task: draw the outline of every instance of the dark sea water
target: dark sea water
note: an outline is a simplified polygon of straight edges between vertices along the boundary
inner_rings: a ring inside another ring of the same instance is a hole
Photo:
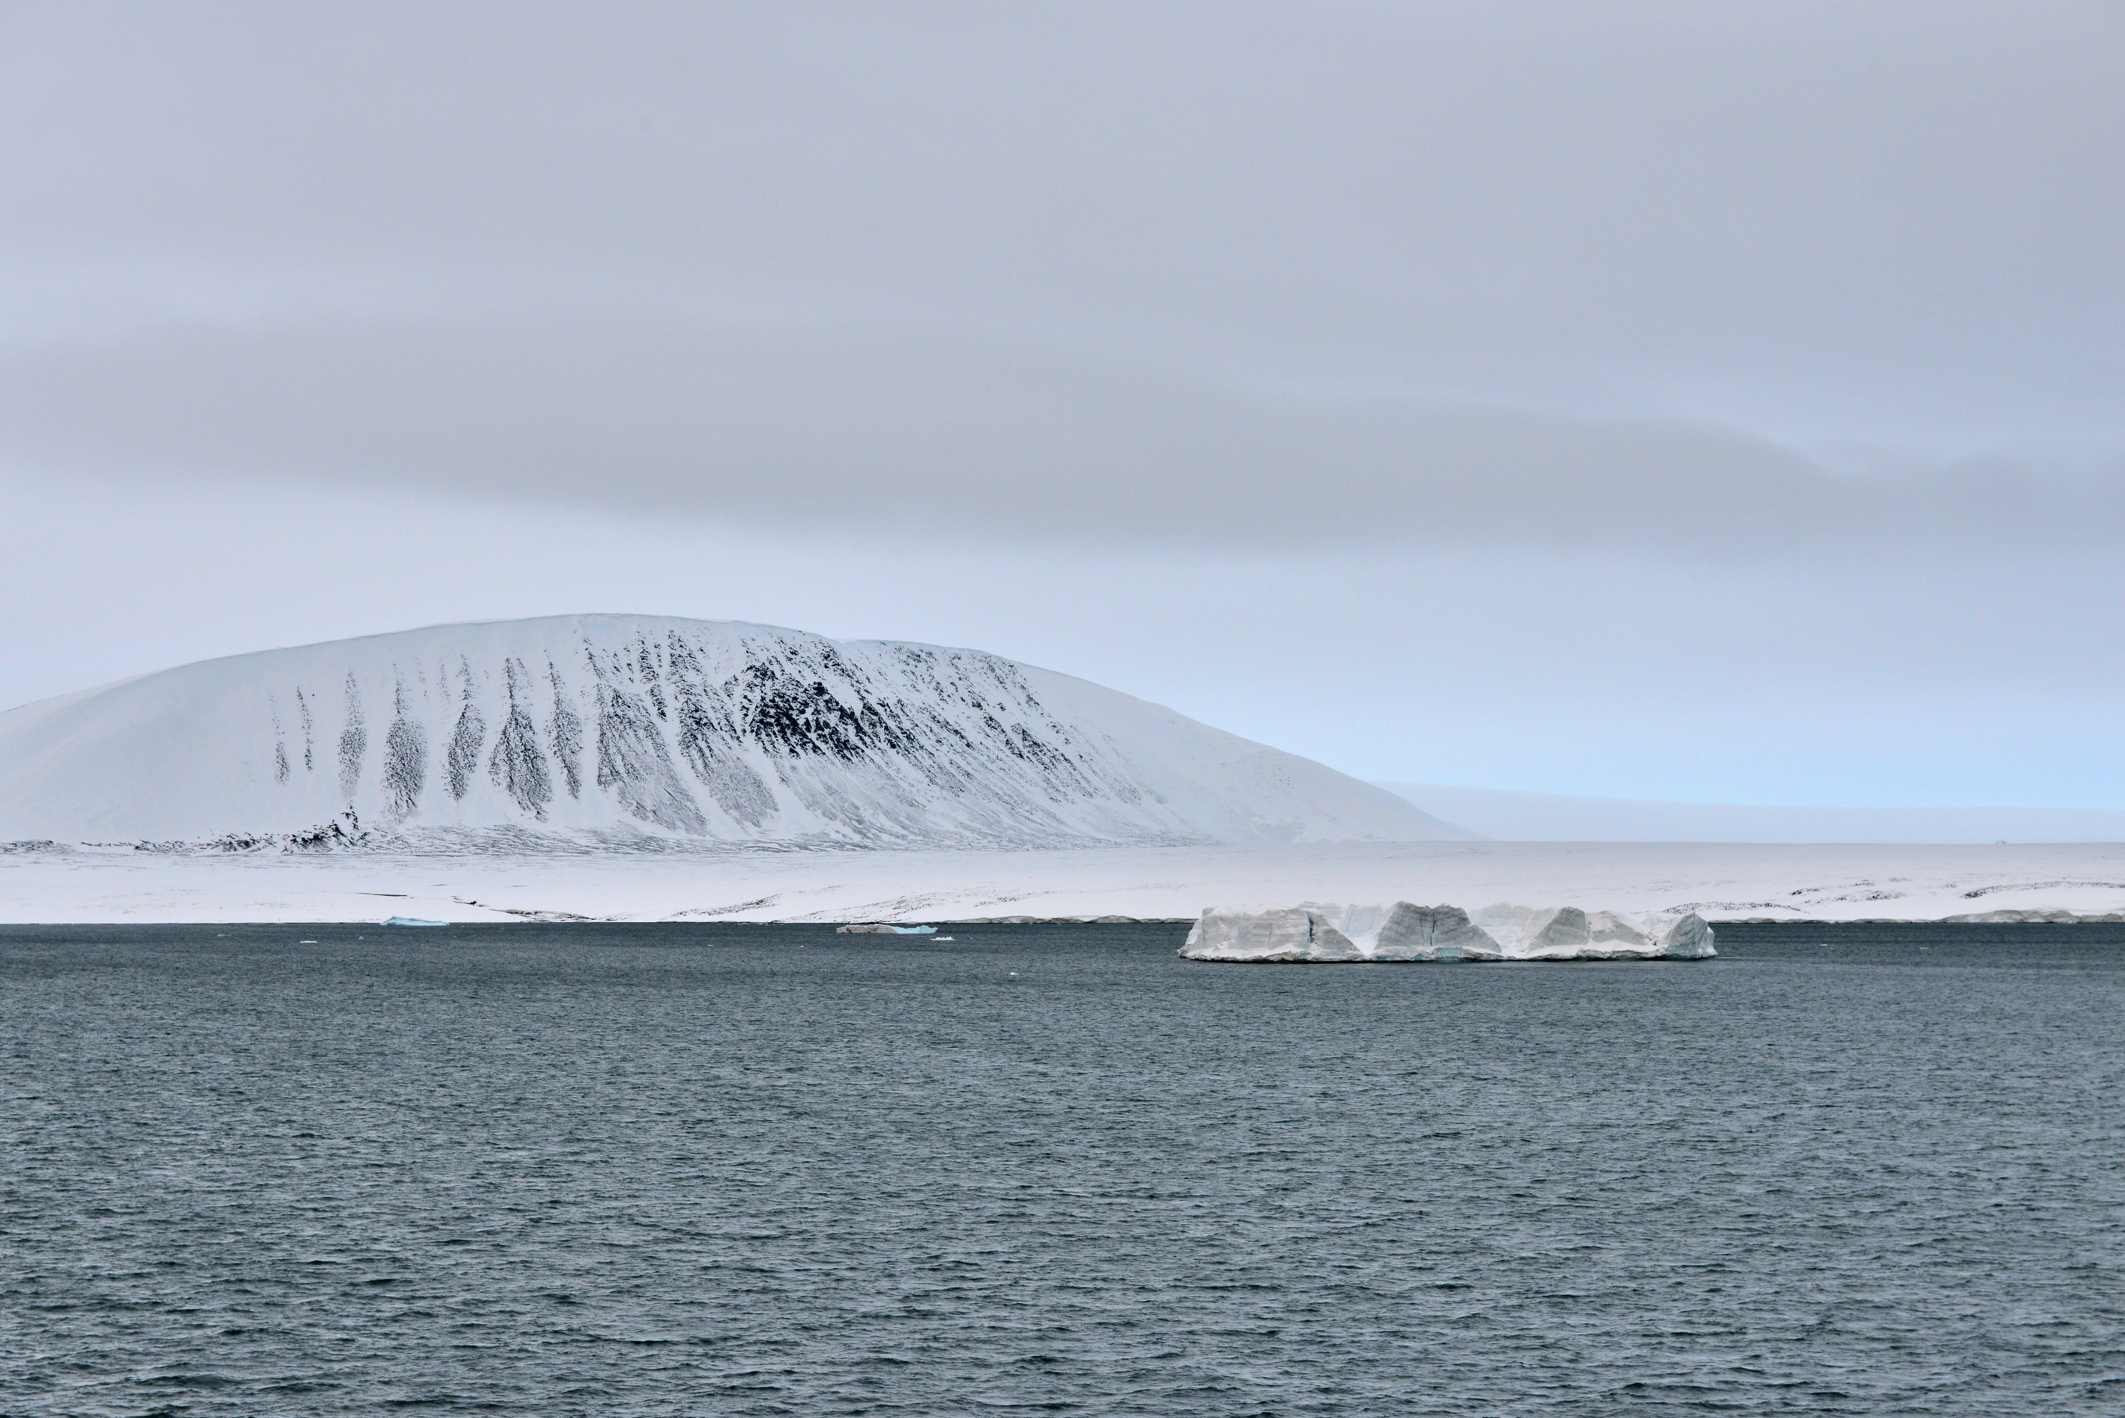
[[[826,928],[521,926],[424,931],[292,927],[0,929],[0,1414],[950,1414],[2125,1414],[2125,930],[2112,927],[1722,928],[1718,962],[1565,966],[1252,967],[1180,963],[1176,928],[962,928],[954,944],[834,936]]]

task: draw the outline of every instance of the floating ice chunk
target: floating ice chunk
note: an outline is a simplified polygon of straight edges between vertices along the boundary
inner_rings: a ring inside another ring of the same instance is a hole
[[[1659,938],[1660,954],[1666,958],[1679,959],[1703,959],[1716,957],[1713,929],[1703,918],[1694,913],[1685,913],[1672,919]]]
[[[1485,908],[1474,917],[1452,905],[1422,906],[1400,901],[1389,907],[1313,904],[1256,912],[1205,910],[1179,953],[1197,960],[1303,963],[1453,961],[1550,961],[1635,959],[1701,959],[1714,957],[1711,928],[1695,914],[1638,918],[1574,907],[1532,907],[1502,904]]]
[[[1331,921],[1329,909],[1296,907],[1257,912],[1236,912],[1207,908],[1191,930],[1179,954],[1191,959],[1269,963],[1331,963],[1354,962],[1365,958],[1348,936]]]
[[[1711,928],[1695,914],[1629,917],[1606,911],[1587,912],[1575,907],[1536,908],[1498,903],[1477,912],[1475,919],[1499,941],[1507,960],[1697,959],[1714,957]]]

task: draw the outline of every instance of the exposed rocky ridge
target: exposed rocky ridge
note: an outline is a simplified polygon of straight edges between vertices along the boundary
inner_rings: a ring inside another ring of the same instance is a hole
[[[352,850],[372,845],[385,845],[361,827],[358,815],[351,808],[332,820],[301,831],[278,833],[229,833],[202,841],[178,839],[162,841],[143,840],[127,844],[135,851],[172,854],[322,853]]]

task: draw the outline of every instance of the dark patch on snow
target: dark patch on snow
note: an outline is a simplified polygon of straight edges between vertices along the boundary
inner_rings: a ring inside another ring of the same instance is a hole
[[[639,681],[645,688],[649,702],[659,720],[668,719],[668,705],[661,685],[659,666],[646,636],[638,635],[634,641],[636,668]]]
[[[598,721],[597,784],[613,792],[631,816],[660,826],[697,835],[706,831],[706,821],[699,806],[678,777],[652,709],[639,697],[614,684],[601,681],[597,687]]]
[[[277,852],[284,854],[337,852],[371,845],[371,836],[360,827],[359,816],[351,805],[335,819],[317,826],[290,833],[233,832],[205,840],[144,840],[130,844],[133,850],[146,853],[178,855],[226,855]]]
[[[574,709],[568,689],[557,667],[548,659],[549,680],[553,696],[553,710],[549,725],[549,744],[553,758],[559,765],[567,792],[572,799],[580,798],[582,781],[580,763],[583,744],[583,731],[580,717]]]
[[[453,798],[462,800],[468,791],[477,766],[486,731],[485,721],[474,696],[474,682],[469,662],[461,659],[461,705],[446,755],[446,781]]]
[[[276,784],[284,784],[288,782],[291,772],[285,736],[285,731],[277,696],[268,692],[268,702],[274,738],[274,777]]]
[[[821,680],[803,681],[781,677],[770,665],[752,664],[746,671],[752,702],[743,725],[747,734],[772,752],[778,750],[789,754],[829,756],[847,762],[863,755],[869,730],[860,713],[843,705]]]
[[[508,706],[489,764],[490,777],[525,811],[542,822],[553,794],[548,762],[539,742],[538,728],[528,708],[529,693],[528,672],[521,660],[512,657],[504,662]]]
[[[282,851],[287,852],[321,852],[355,848],[366,844],[369,836],[361,827],[359,817],[351,804],[337,818],[316,827],[284,836]]]
[[[314,771],[313,719],[311,710],[303,689],[298,685],[295,695],[303,741],[303,762],[306,772]]]
[[[339,781],[342,796],[351,799],[356,792],[366,751],[367,741],[360,688],[355,676],[349,671],[345,680],[346,720],[338,745]]]
[[[400,822],[414,813],[425,784],[428,749],[425,728],[419,720],[409,717],[404,682],[400,679],[394,690],[394,719],[386,733],[383,776],[387,814]]]
[[[1967,899],[1978,899],[1985,896],[2008,891],[2074,889],[2125,889],[2125,882],[2082,880],[2051,880],[2045,881],[1989,885],[1963,891],[1962,895]]]
[[[774,798],[761,778],[741,756],[735,725],[727,711],[713,701],[698,654],[674,631],[667,642],[671,687],[676,709],[678,747],[680,755],[720,809],[736,821],[757,830],[777,812]]]

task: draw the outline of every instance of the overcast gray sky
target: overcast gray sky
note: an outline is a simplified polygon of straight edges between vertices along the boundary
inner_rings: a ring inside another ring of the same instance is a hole
[[[2124,802],[2125,604],[2125,9],[2090,3],[863,5],[91,5],[0,4],[0,704],[209,654],[444,620],[597,609],[754,618],[829,632],[969,643],[1096,678],[1367,776],[1660,798],[1867,804]]]

